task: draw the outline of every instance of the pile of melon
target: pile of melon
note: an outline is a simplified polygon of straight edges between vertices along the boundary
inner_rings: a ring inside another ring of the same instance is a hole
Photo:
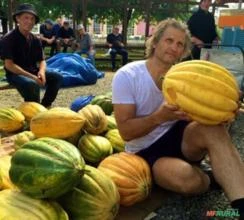
[[[0,108],[0,131],[5,137],[1,138],[0,149],[0,219],[29,219],[33,220],[40,219],[64,220],[69,219],[104,220],[114,219],[118,212],[120,205],[129,206],[146,199],[150,194],[152,179],[150,168],[142,157],[124,152],[125,144],[119,133],[113,113],[113,107],[110,93],[93,97],[85,97],[81,102],[80,108],[75,107],[76,111],[62,107],[46,108],[37,103],[31,102],[24,102],[17,109],[9,107]],[[233,119],[238,108],[238,101],[239,97],[237,84],[233,76],[226,70],[219,66],[206,61],[188,61],[173,66],[166,75],[163,81],[162,92],[167,102],[178,106],[182,110],[188,113],[192,119],[204,124],[213,125],[225,122]]]
[[[5,137],[1,138],[0,153],[0,219],[84,219],[89,220],[114,219],[118,213],[120,205],[129,206],[145,199],[149,196],[152,183],[150,170],[148,165],[141,157],[124,152],[125,143],[119,133],[112,111],[111,100],[108,108],[108,96],[103,103],[104,96],[99,96],[94,98],[93,102],[88,103],[76,112],[68,108],[58,107],[47,109],[38,103],[30,102],[24,102],[16,109],[8,107],[0,109],[0,130]],[[9,154],[4,155],[3,150],[5,143],[11,143],[13,151]]]

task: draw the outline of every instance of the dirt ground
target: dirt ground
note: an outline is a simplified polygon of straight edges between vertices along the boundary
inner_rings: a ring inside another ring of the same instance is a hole
[[[98,79],[96,84],[92,85],[83,86],[79,86],[70,88],[64,88],[60,90],[58,95],[52,107],[60,106],[61,107],[70,107],[70,105],[74,99],[80,96],[85,95],[97,95],[105,93],[111,91],[111,86],[112,78],[114,74],[113,72],[106,72],[104,78]],[[5,90],[0,90],[0,108],[3,107],[13,107],[17,108],[23,101],[22,97],[19,94],[16,90],[17,89],[7,89]],[[41,93],[41,97],[43,96],[44,90]]]

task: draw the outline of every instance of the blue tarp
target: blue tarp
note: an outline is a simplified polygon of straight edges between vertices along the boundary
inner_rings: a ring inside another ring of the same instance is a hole
[[[62,73],[62,74],[64,78],[62,87],[67,87],[81,85],[86,85],[95,84],[97,81],[97,79],[104,77],[104,72],[101,72],[96,69],[92,64],[89,59],[81,57],[81,56],[75,53],[58,53],[50,58],[46,61],[47,65],[47,71],[49,71],[53,72],[53,71]]]

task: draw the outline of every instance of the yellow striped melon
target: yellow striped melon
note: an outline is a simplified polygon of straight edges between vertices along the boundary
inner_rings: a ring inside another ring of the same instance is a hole
[[[63,138],[67,138],[77,133],[82,129],[85,122],[85,118],[82,115],[75,112],[67,108],[64,108],[58,107],[56,108],[50,109],[50,110],[38,113],[37,115],[33,117],[30,123],[30,129],[34,134],[37,137],[44,137]]]
[[[25,124],[25,118],[23,114],[18,110],[10,107],[5,107],[7,108],[0,108],[0,131],[7,132],[14,132],[19,130],[23,128]]]
[[[32,198],[21,192],[8,189],[0,191],[0,219],[17,220],[29,219],[34,220],[67,220],[69,219],[67,214],[61,206],[57,202],[45,200],[36,199]]]
[[[195,61],[187,61],[174,65],[167,73],[163,81],[162,88],[164,97],[169,104],[177,105],[184,111],[194,120],[204,124],[213,125],[232,120],[235,116],[235,113],[238,108],[239,92],[238,85],[234,76],[225,68],[217,64],[207,61],[201,60]]]
[[[47,111],[47,109],[42,105],[36,102],[23,102],[23,104],[22,102],[18,108],[19,111],[21,111],[27,121],[30,121],[32,118],[33,117],[40,112]]]
[[[95,104],[94,105],[90,104],[88,104],[80,110],[77,112],[80,114],[86,119],[83,129],[88,133],[93,134],[100,134],[105,131],[106,131],[107,127],[107,118],[104,112],[100,106]]]

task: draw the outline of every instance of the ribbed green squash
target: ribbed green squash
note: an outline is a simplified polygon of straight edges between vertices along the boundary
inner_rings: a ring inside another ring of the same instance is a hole
[[[112,115],[106,115],[107,121],[108,122],[107,126],[107,130],[113,129],[117,129],[117,124],[114,116]]]
[[[80,139],[78,145],[78,147],[81,153],[85,160],[86,161],[92,163],[97,163],[104,159],[106,157],[112,154],[113,150],[112,146],[108,139],[102,136],[89,134],[84,134]]]
[[[60,202],[64,208],[69,214],[72,220],[110,220],[114,219],[118,211],[120,198],[117,188],[112,179],[107,176],[97,169],[91,166],[87,165],[85,174],[80,180],[80,182],[77,187],[73,188],[73,190],[69,192],[60,198]]]
[[[69,219],[67,214],[61,206],[56,202],[52,201],[40,200],[32,198],[26,195],[21,192],[16,191],[7,189],[7,190],[0,191],[0,219],[3,220],[67,220]]]
[[[110,129],[105,135],[105,136],[110,142],[113,148],[113,151],[116,152],[120,152],[125,151],[125,143],[121,136],[120,135],[119,130],[117,129]]]
[[[41,138],[28,142],[15,152],[12,157],[10,172],[9,172],[11,181],[20,188],[20,190],[35,198],[55,198],[65,193],[73,188],[78,183],[79,179],[84,173],[84,169],[85,163],[80,153],[76,147],[67,141],[51,138]]]
[[[100,106],[102,108],[106,115],[110,115],[113,111],[113,109],[112,98],[105,95],[99,95],[92,99],[92,100],[90,104],[96,105],[95,104]]]

